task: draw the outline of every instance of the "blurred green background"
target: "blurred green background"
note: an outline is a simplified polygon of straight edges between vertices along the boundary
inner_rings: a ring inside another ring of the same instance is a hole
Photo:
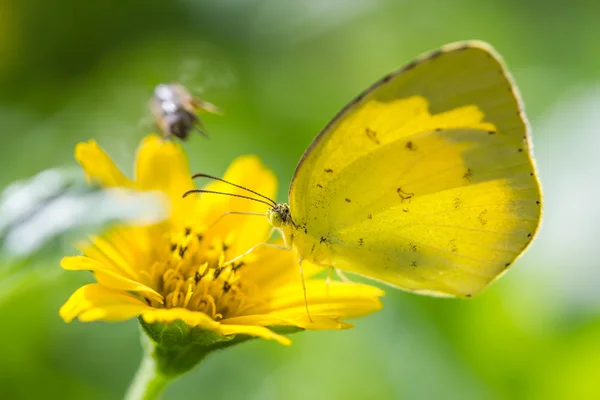
[[[355,329],[343,332],[307,332],[295,336],[292,348],[257,340],[210,356],[204,363],[167,389],[164,398],[243,399],[600,399],[600,250],[595,241],[600,233],[599,189],[600,57],[597,47],[600,2],[495,0],[484,1],[446,0],[396,1],[390,0],[280,1],[276,0],[142,1],[80,1],[0,0],[0,55],[1,187],[49,167],[75,165],[72,152],[76,143],[93,137],[130,173],[137,142],[154,129],[146,104],[155,84],[180,80],[192,91],[225,109],[226,117],[204,116],[211,140],[195,135],[186,145],[193,171],[221,173],[236,155],[257,153],[280,177],[279,199],[285,201],[288,183],[302,152],[325,124],[346,103],[375,80],[423,52],[456,40],[479,39],[491,42],[504,57],[521,90],[533,128],[535,151],[545,195],[545,218],[537,240],[507,275],[473,301],[441,300],[388,290],[383,311],[359,321]],[[38,260],[49,277],[0,300],[0,399],[56,398],[117,399],[123,395],[141,357],[137,323],[62,323],[57,310],[77,287],[91,278],[83,273],[56,274],[60,253],[55,251]]]

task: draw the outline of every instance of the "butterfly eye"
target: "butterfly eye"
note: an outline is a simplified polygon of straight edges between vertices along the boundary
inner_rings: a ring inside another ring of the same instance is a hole
[[[282,226],[284,221],[284,219],[280,211],[278,210],[271,209],[267,211],[267,217],[269,222],[273,227],[278,228]]]

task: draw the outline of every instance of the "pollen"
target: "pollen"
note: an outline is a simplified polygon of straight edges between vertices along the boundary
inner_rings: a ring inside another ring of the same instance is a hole
[[[225,240],[215,237],[209,244],[203,239],[207,232],[195,232],[189,227],[172,235],[165,248],[158,252],[159,260],[143,275],[149,277],[149,285],[163,296],[165,304],[161,304],[154,300],[148,300],[151,306],[158,308],[186,308],[192,311],[200,311],[217,320],[237,315],[248,305],[246,300],[250,297],[247,288],[242,286],[239,273],[243,263],[226,264],[229,255],[228,250],[232,237]]]

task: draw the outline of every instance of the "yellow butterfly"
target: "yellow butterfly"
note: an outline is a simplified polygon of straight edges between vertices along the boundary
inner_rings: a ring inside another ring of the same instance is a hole
[[[293,247],[301,260],[358,274],[412,292],[445,296],[471,297],[504,272],[530,243],[539,225],[541,214],[541,190],[536,176],[527,124],[517,90],[496,52],[487,44],[476,41],[449,44],[380,79],[345,107],[314,140],[298,164],[289,191],[289,204],[277,204],[266,213],[271,225],[280,230],[287,246]]]

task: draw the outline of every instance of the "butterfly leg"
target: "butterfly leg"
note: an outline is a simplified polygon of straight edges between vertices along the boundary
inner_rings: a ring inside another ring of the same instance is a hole
[[[336,268],[335,269],[336,273],[342,282],[347,283],[355,283],[347,277],[343,272],[343,271],[332,266],[332,269]]]
[[[311,323],[313,322],[311,318],[308,306],[307,295],[306,287],[302,264],[303,260],[301,257],[298,261],[300,276],[301,278],[304,297],[305,306],[307,315],[308,318]]]
[[[225,217],[229,215],[243,215],[260,216],[265,217],[265,213],[244,212],[238,211],[229,211],[224,213],[215,220],[206,230],[208,230],[212,228],[216,225]]]
[[[275,248],[288,251],[292,249],[291,247],[281,246],[275,244],[263,242],[256,245],[252,247],[245,252],[222,264],[222,267],[232,264],[237,261],[249,254],[251,253],[259,247],[263,246],[268,247]]]
[[[329,297],[330,289],[330,283],[332,279],[331,279],[333,274],[334,268],[333,266],[330,266],[328,275],[326,279],[326,296]]]
[[[274,234],[277,230],[277,228],[273,227],[272,226],[268,233],[267,238],[267,240],[270,240]],[[290,246],[285,246],[288,247]]]

